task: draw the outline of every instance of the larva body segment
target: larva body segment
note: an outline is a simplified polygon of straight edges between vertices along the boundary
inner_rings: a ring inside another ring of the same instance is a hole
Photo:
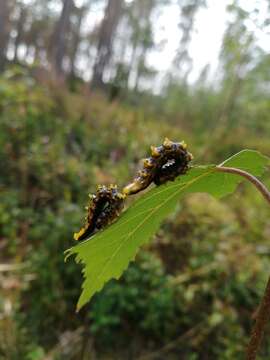
[[[188,169],[189,163],[193,157],[187,150],[187,145],[183,142],[177,143],[165,138],[165,139],[162,145],[158,147],[151,146],[151,156],[143,161],[143,169],[139,171],[133,182],[129,184],[122,190],[125,195],[130,195],[138,193],[148,187],[152,182],[158,185],[162,184],[168,181],[173,180],[179,175],[184,174]]]
[[[87,238],[91,235],[97,230],[99,230],[111,223],[114,219],[118,217],[123,207],[124,203],[125,195],[118,192],[116,184],[108,186],[98,186],[96,194],[90,196],[90,201],[87,207],[87,211],[86,222],[84,226],[80,230],[80,231],[74,234],[74,240],[83,240]]]

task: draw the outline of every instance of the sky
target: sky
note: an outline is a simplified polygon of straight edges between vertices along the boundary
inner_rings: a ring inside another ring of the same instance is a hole
[[[213,69],[216,68],[223,35],[226,27],[226,22],[228,18],[225,10],[230,0],[208,0],[208,6],[199,11],[195,18],[195,22],[194,31],[189,49],[189,52],[193,60],[193,70],[190,76],[190,81],[194,81],[198,76],[201,70],[209,63]],[[165,73],[171,65],[176,53],[181,34],[178,28],[179,18],[179,6],[175,4],[166,7],[162,14],[160,15],[158,24],[155,30],[157,43],[165,39],[166,43],[160,53],[154,52],[149,56],[149,64],[157,68],[160,72]]]
[[[193,68],[188,79],[191,83],[195,81],[205,66],[209,64],[210,68],[209,76],[213,78],[218,70],[218,61],[222,43],[223,36],[230,16],[226,10],[227,6],[234,2],[232,0],[207,0],[207,7],[201,8],[195,16],[195,21],[194,30],[189,48],[189,53],[193,61]],[[176,54],[177,47],[180,40],[181,34],[178,28],[179,18],[179,6],[176,1],[174,4],[164,7],[163,11],[160,15],[155,30],[156,42],[160,44],[163,40],[165,43],[160,52],[153,51],[148,58],[148,63],[159,71],[158,80],[156,83],[157,91],[163,78],[170,67]],[[253,14],[247,24],[248,28],[253,31],[257,39],[257,43],[267,52],[270,54],[270,31],[266,32],[260,28],[260,24],[265,20],[265,16],[268,12],[266,0],[238,0],[244,10],[251,11],[257,8],[258,12]]]
[[[200,9],[195,18],[195,25],[191,43],[189,49],[190,54],[193,60],[193,70],[190,75],[189,81],[195,81],[205,65],[210,64],[213,73],[216,68],[223,35],[226,27],[226,22],[228,18],[226,11],[226,6],[233,0],[207,0],[207,8]],[[162,80],[172,65],[181,36],[181,32],[178,27],[180,15],[178,0],[174,0],[171,4],[163,7],[159,14],[158,19],[154,28],[155,40],[157,44],[163,44],[158,46],[159,50],[155,50],[149,53],[147,61],[149,65],[156,69],[158,72],[157,80],[155,82],[157,92],[160,87]],[[103,6],[97,5],[92,7],[87,22],[94,25],[99,23],[103,15]],[[76,0],[77,6],[85,0]]]
[[[191,42],[189,46],[189,53],[193,61],[193,69],[189,77],[189,82],[194,82],[198,77],[202,69],[208,64],[210,65],[210,77],[214,77],[217,70],[219,54],[221,49],[222,39],[230,16],[225,8],[234,1],[232,0],[207,0],[207,7],[200,9],[196,15],[194,29]],[[160,88],[160,84],[165,75],[172,65],[181,36],[181,32],[178,27],[180,16],[178,0],[172,0],[172,4],[164,6],[160,12],[154,27],[155,40],[157,44],[160,44],[159,49],[150,52],[147,60],[149,65],[153,66],[158,72],[156,84],[157,89]],[[238,0],[243,8],[250,11],[257,7],[258,11],[257,18],[264,18],[267,11],[267,0]],[[262,32],[254,23],[251,18],[249,26],[256,33],[259,43],[265,50],[270,52],[270,46],[269,33]],[[103,17],[104,1],[103,5],[92,6],[89,16],[85,23],[88,24],[97,25]],[[75,0],[78,6],[86,0]]]

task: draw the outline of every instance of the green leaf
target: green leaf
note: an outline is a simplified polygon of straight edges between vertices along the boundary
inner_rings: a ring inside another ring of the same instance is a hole
[[[104,230],[66,251],[67,257],[73,254],[76,254],[76,261],[84,264],[83,272],[84,276],[83,289],[76,309],[80,309],[96,292],[101,290],[106,282],[113,278],[118,279],[127,267],[130,261],[134,260],[140,246],[144,244],[156,233],[163,219],[174,210],[179,199],[187,194],[197,192],[205,192],[219,198],[233,192],[242,178],[237,175],[227,173],[217,172],[214,165],[208,166],[198,166],[191,169],[186,175],[180,176],[173,182],[169,182],[163,185],[153,188],[145,194],[132,205],[119,218],[116,222]],[[223,166],[234,167],[247,171],[256,176],[260,176],[263,172],[266,165],[269,164],[269,159],[256,151],[247,150],[243,150],[222,163]]]

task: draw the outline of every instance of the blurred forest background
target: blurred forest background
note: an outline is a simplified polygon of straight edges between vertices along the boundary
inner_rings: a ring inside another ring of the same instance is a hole
[[[202,68],[194,81],[190,77],[196,64],[189,51],[196,28],[196,20],[200,11],[208,11],[209,0],[0,0],[0,316],[0,359],[16,360],[93,359],[184,360],[209,359],[242,359],[256,308],[270,272],[270,231],[269,210],[261,197],[247,184],[240,186],[237,193],[220,202],[204,194],[193,194],[180,203],[177,212],[167,220],[149,246],[143,249],[119,282],[112,281],[78,314],[74,314],[82,280],[79,266],[72,261],[64,264],[63,251],[73,245],[73,233],[81,227],[88,193],[95,191],[96,184],[118,183],[120,187],[130,180],[152,144],[159,145],[166,135],[174,141],[185,139],[197,163],[218,163],[243,148],[255,149],[270,156],[270,82],[270,55],[259,39],[270,36],[270,1],[227,1],[225,28],[215,73],[210,63]],[[177,32],[160,41],[156,35],[161,15],[171,6],[178,12]],[[163,58],[162,48],[172,35],[178,44],[173,59],[164,74],[148,60]],[[270,338],[266,335],[259,359],[270,359]],[[206,37],[202,46],[202,54],[210,51],[212,44]],[[269,172],[263,181],[270,186]],[[210,17],[205,25],[210,27],[214,19]]]

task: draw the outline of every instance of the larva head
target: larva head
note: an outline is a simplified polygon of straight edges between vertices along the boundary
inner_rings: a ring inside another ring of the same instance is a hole
[[[74,240],[78,241],[85,233],[87,228],[86,226],[82,228],[78,231],[80,232],[74,233],[73,238],[74,236]]]

